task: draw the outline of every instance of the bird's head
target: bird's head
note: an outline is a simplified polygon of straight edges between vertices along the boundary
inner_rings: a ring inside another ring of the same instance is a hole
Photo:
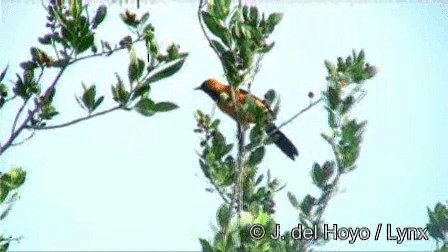
[[[206,92],[206,90],[210,89],[209,87],[209,83],[213,81],[212,79],[207,79],[209,80],[205,80],[204,83],[203,81],[201,85],[193,89],[196,90],[201,90],[205,92]]]
[[[222,90],[221,90],[224,85],[222,84],[218,81],[214,79],[209,79],[205,81],[201,84],[201,85],[193,89],[196,90],[201,90],[210,96],[213,100],[217,101],[219,100],[219,96]]]

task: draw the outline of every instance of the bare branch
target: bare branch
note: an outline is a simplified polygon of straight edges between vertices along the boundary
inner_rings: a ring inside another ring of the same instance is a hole
[[[99,116],[104,115],[119,109],[121,108],[121,106],[117,106],[100,112],[76,119],[62,124],[56,125],[47,126],[41,127],[37,127],[27,126],[27,128],[29,128],[37,130],[43,130],[56,129],[65,127],[70,126],[77,123],[94,118]]]
[[[71,64],[72,64],[78,61],[84,60],[90,58],[109,55],[118,51],[122,50],[126,48],[125,46],[122,46],[115,48],[110,51],[100,52],[101,53],[92,54],[77,58],[76,58],[68,63]],[[135,43],[145,40],[143,36],[139,36],[136,40],[132,41],[132,44],[136,44]]]
[[[306,107],[301,110],[289,119],[278,126],[277,129],[272,132],[271,131],[271,135],[278,131],[283,127],[290,123],[298,117],[322,101],[323,101],[323,98],[321,98],[317,100],[313,102],[312,102]]]
[[[16,128],[16,126],[20,116],[21,115],[29,100],[29,98],[28,98],[24,100],[23,103],[19,109],[14,119],[13,124],[11,130],[11,135],[15,133],[14,132]]]

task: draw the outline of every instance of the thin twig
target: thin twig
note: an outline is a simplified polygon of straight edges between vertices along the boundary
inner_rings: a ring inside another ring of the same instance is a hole
[[[275,133],[281,129],[283,127],[290,123],[298,117],[322,101],[323,101],[323,98],[321,98],[317,100],[313,102],[312,102],[306,107],[304,108],[294,115],[289,119],[281,124],[272,132],[269,134],[271,135]]]
[[[104,115],[119,109],[121,108],[121,106],[117,106],[100,112],[83,117],[61,124],[57,125],[46,126],[44,127],[35,127],[27,126],[27,128],[31,128],[37,130],[43,130],[56,129],[66,127],[83,121],[94,118],[99,116]]]
[[[35,134],[35,133],[34,129],[31,134],[27,137],[21,141],[16,143],[12,143],[11,146],[18,146],[23,144],[27,141],[31,139]]]
[[[209,178],[208,179],[209,182],[219,194],[221,198],[225,201],[225,203],[229,204],[231,201],[222,189],[217,185],[213,179]]]
[[[111,54],[124,49],[126,48],[125,46],[121,46],[108,51],[106,51],[98,53],[92,54],[77,58],[74,59],[67,64],[70,64],[75,63],[75,62],[90,58],[98,57],[100,56],[111,55]],[[141,36],[136,39],[137,40],[132,41],[132,44],[134,44],[138,42],[142,41],[145,39]]]
[[[16,97],[17,99],[17,95],[14,94],[14,95],[6,99],[5,100],[5,105],[8,101],[9,102],[15,99]]]
[[[16,130],[17,123],[19,119],[19,118],[27,104],[29,100],[29,98],[28,98],[24,100],[23,103],[19,109],[14,119],[13,124],[11,130],[11,135],[14,134],[15,128]]]

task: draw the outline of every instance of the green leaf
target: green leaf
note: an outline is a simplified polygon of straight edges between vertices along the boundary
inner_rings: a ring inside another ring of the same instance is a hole
[[[145,12],[141,17],[139,21],[141,25],[142,24],[144,24],[148,21],[150,14],[149,16],[149,12]]]
[[[329,126],[333,129],[337,127],[336,116],[335,114],[330,108],[326,107],[324,108],[327,110],[328,114],[328,122]]]
[[[217,216],[217,221],[220,227],[224,229],[227,227],[229,221],[230,215],[231,214],[230,211],[229,207],[225,204],[224,204],[218,209]]]
[[[78,45],[77,44],[76,49],[75,47],[77,53],[81,53],[85,51],[90,48],[93,44],[94,40],[94,35],[92,34],[88,34],[88,35],[81,38]]]
[[[264,177],[264,176],[262,173],[261,176],[260,174],[254,184],[255,186],[260,184],[262,181]]]
[[[210,178],[210,168],[203,160],[199,159],[199,163],[202,171],[203,171],[204,175],[206,178]]]
[[[8,242],[6,242],[0,245],[0,252],[7,252],[10,244],[9,240]]]
[[[137,80],[142,76],[145,65],[144,61],[143,60],[136,57],[132,57],[131,61],[128,67],[128,76],[130,83],[132,83]]]
[[[260,224],[264,226],[268,225],[268,224],[271,220],[271,218],[268,213],[264,212],[262,212],[255,218],[254,223],[256,223]]]
[[[273,28],[278,24],[280,23],[283,17],[283,13],[273,13],[271,14],[270,14],[267,21],[272,28]]]
[[[223,53],[227,50],[225,49],[223,44],[220,42],[216,40],[211,40],[211,42],[214,48],[215,47],[218,51],[218,52],[222,54]]]
[[[125,89],[123,82],[120,76],[116,73],[115,74],[116,78],[118,83],[117,83],[115,87],[113,85],[112,88],[113,100],[121,104],[122,105],[124,105],[128,103],[130,97],[130,93]]]
[[[0,97],[7,97],[8,95],[8,90],[7,86],[3,83],[0,83]]]
[[[224,20],[228,16],[230,9],[227,7],[226,6],[225,0],[214,0],[215,6],[215,12],[218,16],[219,19]]]
[[[224,7],[229,10],[230,10],[231,2],[231,0],[224,0]]]
[[[328,88],[328,92],[327,96],[330,109],[332,110],[336,110],[338,107],[340,103],[340,100],[338,91],[334,88],[330,86]]]
[[[250,155],[248,161],[248,166],[255,166],[259,164],[262,160],[265,154],[265,148],[262,146],[254,150]]]
[[[156,103],[153,109],[154,111],[159,112],[167,112],[178,108],[179,107],[175,104],[170,102],[158,102],[160,103]]]
[[[257,145],[261,142],[262,138],[263,131],[259,125],[255,125],[251,130],[249,134],[249,138],[251,142],[252,143],[256,145]]]
[[[216,36],[222,39],[224,36],[226,28],[222,25],[222,22],[218,20],[207,12],[203,11],[202,14],[203,20],[205,24],[211,33]]]
[[[258,24],[259,15],[257,7],[253,6],[250,8],[249,15],[250,21],[253,26],[256,26],[257,22]]]
[[[332,75],[333,73],[336,69],[336,68],[330,61],[326,60],[325,59],[324,64],[328,72],[328,74]]]
[[[266,45],[262,48],[261,48],[259,52],[263,54],[263,53],[267,53],[274,47],[275,43],[276,42],[272,42],[272,43]]]
[[[265,100],[264,100],[268,106],[271,106],[276,98],[277,96],[277,94],[275,90],[273,89],[269,89],[271,90],[268,90],[264,96]]]
[[[93,107],[92,111],[98,108],[100,104],[104,101],[104,96],[102,96],[98,98],[95,103]]]
[[[202,248],[202,252],[214,252],[213,248],[207,240],[200,238],[199,240],[201,244]]]
[[[354,97],[350,95],[351,96],[349,96],[343,101],[341,109],[341,114],[344,114],[349,111],[352,106],[354,103]]]
[[[149,40],[148,39],[149,46],[149,50],[151,57],[156,58],[157,58],[160,52],[158,43],[156,41],[154,37],[153,39]]]
[[[185,58],[182,58],[169,66],[164,68],[164,69],[159,71],[150,77],[145,81],[145,84],[147,84],[155,82],[173,75],[181,69],[185,61]]]
[[[311,211],[314,206],[316,202],[316,199],[312,196],[308,194],[304,199],[300,205],[300,208],[303,214],[306,214],[304,215],[309,216]]]
[[[287,196],[292,206],[297,209],[301,206],[300,205],[296,197],[293,193],[289,192],[288,191]]]
[[[135,90],[132,95],[131,100],[135,100],[138,97],[144,96],[149,93],[150,89],[150,85],[148,84],[141,84],[143,85],[139,85]]]
[[[21,186],[25,181],[26,177],[26,173],[23,169],[19,168],[14,168],[9,172],[11,179],[11,184],[13,187],[13,189],[15,189]]]
[[[75,19],[79,18],[82,12],[82,0],[71,0],[71,9],[70,7],[71,14]]]
[[[233,144],[229,144],[227,145],[226,145],[222,151],[222,154],[223,156],[227,154],[232,150],[234,145]]]
[[[103,22],[106,16],[107,12],[107,7],[105,5],[101,5],[97,10],[94,18],[92,22],[92,28],[95,29]]]
[[[85,91],[82,97],[82,101],[84,105],[89,111],[90,112],[92,112],[95,105],[96,87],[94,84],[87,89],[85,89]]]
[[[9,66],[8,64],[0,74],[0,82],[3,80],[9,67]]]
[[[9,194],[9,193],[11,189],[11,187],[7,185],[8,184],[2,182],[1,184],[0,182],[0,203],[3,203],[6,199]]]
[[[151,99],[147,98],[141,98],[134,107],[135,110],[141,114],[145,116],[151,116],[155,114],[154,108],[155,106],[155,104]]]

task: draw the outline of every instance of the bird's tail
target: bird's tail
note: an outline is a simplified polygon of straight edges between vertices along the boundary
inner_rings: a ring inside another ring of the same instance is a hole
[[[266,131],[267,134],[270,135],[272,134],[275,139],[275,143],[278,148],[286,155],[293,160],[295,160],[295,157],[299,155],[298,151],[294,144],[279,130],[278,129],[275,124],[272,123],[267,126]]]

